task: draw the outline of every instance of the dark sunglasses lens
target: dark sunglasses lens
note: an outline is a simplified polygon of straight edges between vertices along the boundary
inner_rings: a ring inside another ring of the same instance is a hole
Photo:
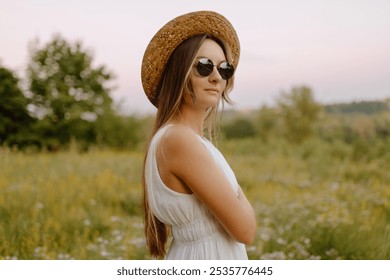
[[[218,70],[221,76],[224,80],[228,80],[229,79],[233,76],[234,72],[234,66],[231,64],[227,62],[222,62],[218,68]]]
[[[198,74],[205,77],[210,75],[212,72],[214,67],[212,61],[208,59],[200,59],[197,64],[196,67]]]

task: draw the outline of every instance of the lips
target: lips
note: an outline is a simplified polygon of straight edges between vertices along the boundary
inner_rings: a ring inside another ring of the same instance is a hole
[[[206,91],[211,92],[217,94],[219,94],[219,90],[215,88],[210,88],[206,89]]]

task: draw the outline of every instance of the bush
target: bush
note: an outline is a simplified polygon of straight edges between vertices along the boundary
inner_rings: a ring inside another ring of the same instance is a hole
[[[237,118],[232,121],[224,126],[223,128],[223,132],[224,136],[228,139],[237,139],[253,137],[256,135],[256,131],[254,126],[252,122],[250,120],[243,118]]]

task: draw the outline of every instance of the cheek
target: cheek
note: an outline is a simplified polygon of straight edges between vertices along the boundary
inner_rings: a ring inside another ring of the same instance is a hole
[[[190,80],[191,87],[192,91],[196,96],[198,92],[204,87],[203,84],[202,80],[195,77],[194,78]]]

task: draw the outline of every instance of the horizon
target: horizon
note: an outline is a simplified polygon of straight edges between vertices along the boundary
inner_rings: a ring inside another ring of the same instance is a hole
[[[122,104],[122,111],[131,114],[151,113],[155,110],[143,93],[140,76],[140,70],[143,53],[152,36],[167,22],[178,15],[195,10],[214,10],[228,18],[236,29],[241,43],[241,57],[231,98],[237,105],[232,109],[243,110],[247,108],[257,109],[264,105],[271,105],[282,92],[290,91],[293,86],[309,86],[313,91],[315,100],[323,104],[390,99],[390,16],[390,1],[378,0],[368,2],[363,0],[321,1],[300,0],[293,3],[287,0],[265,1],[224,1],[224,5],[204,0],[194,2],[173,0],[164,1],[150,0],[137,3],[120,0],[80,1],[55,2],[48,0],[35,0],[33,4],[29,0],[0,1],[2,8],[0,12],[0,35],[2,39],[0,46],[0,64],[13,71],[22,78],[28,59],[28,45],[36,38],[44,45],[57,33],[70,42],[81,41],[84,49],[91,50],[94,65],[103,65],[118,77],[112,83],[118,87],[111,94],[116,104]]]

